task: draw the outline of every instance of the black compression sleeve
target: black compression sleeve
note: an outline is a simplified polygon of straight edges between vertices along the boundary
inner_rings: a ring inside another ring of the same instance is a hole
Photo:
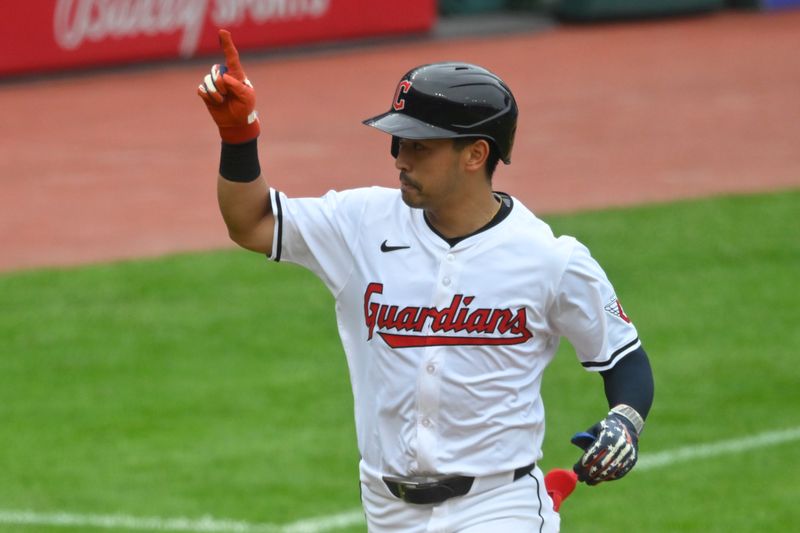
[[[601,372],[604,382],[605,392],[610,407],[620,404],[626,404],[632,407],[645,419],[648,414],[654,398],[654,383],[651,366],[646,353],[643,348],[639,347],[621,360],[611,369]]]

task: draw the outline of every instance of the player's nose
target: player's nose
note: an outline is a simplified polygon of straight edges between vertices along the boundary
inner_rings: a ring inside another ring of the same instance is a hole
[[[400,150],[395,160],[395,167],[399,170],[403,172],[408,172],[410,169],[410,165],[407,158],[403,154],[404,150]]]

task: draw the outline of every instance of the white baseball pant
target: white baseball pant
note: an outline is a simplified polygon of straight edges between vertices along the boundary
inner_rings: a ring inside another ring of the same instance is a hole
[[[464,496],[452,498],[439,504],[427,505],[409,504],[393,496],[380,478],[370,475],[361,467],[362,503],[365,511],[369,533],[557,533],[560,528],[560,517],[553,509],[552,501],[546,492],[542,472],[537,466],[530,474],[518,480],[484,491],[480,491],[480,477],[476,480],[472,490]]]

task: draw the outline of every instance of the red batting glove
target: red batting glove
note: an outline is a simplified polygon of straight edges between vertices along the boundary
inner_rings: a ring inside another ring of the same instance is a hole
[[[544,479],[546,490],[553,502],[554,510],[558,512],[562,503],[573,491],[577,483],[577,476],[572,470],[558,469],[553,469],[547,473]]]
[[[215,64],[198,87],[198,94],[204,101],[213,119],[217,125],[223,141],[230,144],[241,144],[255,139],[260,133],[260,125],[255,107],[255,90],[245,74],[239,59],[239,55],[229,31],[220,28],[219,33],[220,45],[224,53],[226,65]]]

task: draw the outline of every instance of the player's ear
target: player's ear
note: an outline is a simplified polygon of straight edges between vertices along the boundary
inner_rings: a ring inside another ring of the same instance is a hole
[[[490,152],[490,147],[488,143],[485,139],[476,139],[475,141],[469,144],[462,150],[461,155],[465,169],[469,171],[478,171],[485,164]]]

